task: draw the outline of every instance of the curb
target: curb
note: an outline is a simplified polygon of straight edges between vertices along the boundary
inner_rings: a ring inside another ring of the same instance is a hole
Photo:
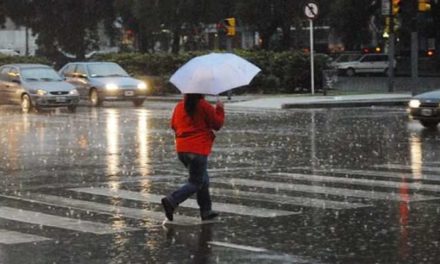
[[[305,103],[283,104],[281,105],[281,109],[308,108],[332,108],[355,107],[359,107],[382,106],[406,106],[410,99],[406,99],[402,100],[380,101],[374,100],[364,101],[348,101],[326,102],[315,102]]]

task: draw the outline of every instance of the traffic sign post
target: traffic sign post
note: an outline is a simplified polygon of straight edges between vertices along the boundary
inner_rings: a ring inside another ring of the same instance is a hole
[[[310,37],[310,48],[311,80],[311,92],[313,96],[314,94],[315,87],[314,78],[314,46],[313,25],[313,20],[317,18],[319,11],[318,5],[315,1],[310,1],[305,4],[304,8],[304,12],[305,16],[309,19]]]

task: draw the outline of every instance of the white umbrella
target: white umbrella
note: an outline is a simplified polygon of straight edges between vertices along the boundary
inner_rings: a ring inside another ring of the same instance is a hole
[[[241,86],[248,85],[253,78],[260,70],[258,67],[244,59],[232,53],[209,53],[211,54],[195,57],[181,67],[171,76],[170,80],[182,93],[186,94],[197,93],[202,94],[217,95],[225,91]]]

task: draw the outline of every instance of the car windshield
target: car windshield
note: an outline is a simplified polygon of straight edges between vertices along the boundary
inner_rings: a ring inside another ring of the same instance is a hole
[[[62,79],[57,73],[57,72],[52,69],[48,68],[25,68],[21,70],[21,74],[22,78],[26,81],[62,81]]]
[[[360,54],[343,54],[345,55],[341,55],[334,61],[337,62],[345,62],[354,61],[358,60],[361,56]]]
[[[105,63],[101,64],[92,64],[88,65],[88,70],[91,78],[92,77],[126,77],[130,76],[128,74],[123,68],[116,64],[110,63]]]

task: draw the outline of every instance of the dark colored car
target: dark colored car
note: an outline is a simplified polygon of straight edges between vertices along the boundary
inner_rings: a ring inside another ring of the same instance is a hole
[[[419,120],[421,124],[425,127],[430,128],[435,128],[439,124],[440,120],[440,90],[436,90],[416,95],[409,103],[409,112],[411,117],[416,120]]]
[[[67,107],[69,111],[74,112],[79,102],[79,95],[74,86],[64,81],[53,68],[46,65],[36,64],[11,64],[0,67],[0,102],[3,104],[20,104],[23,112],[27,113],[34,109],[37,110],[42,108],[61,107]]]
[[[115,63],[109,62],[76,62],[72,63],[68,63],[59,71],[60,75],[64,77],[66,81],[74,85],[78,91],[82,99],[89,100],[93,106],[101,106],[104,101],[132,101],[135,106],[141,106],[147,97],[148,88],[146,83],[140,80],[131,77],[122,67]]]

